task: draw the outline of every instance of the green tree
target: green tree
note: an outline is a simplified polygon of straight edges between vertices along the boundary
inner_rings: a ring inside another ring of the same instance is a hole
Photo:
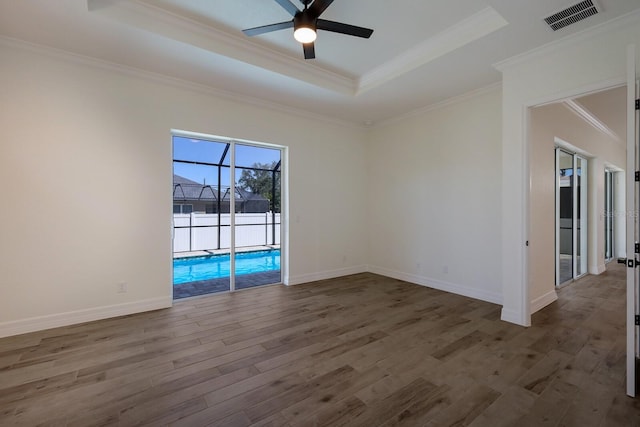
[[[242,189],[251,192],[255,194],[259,194],[270,201],[271,205],[271,209],[275,212],[280,212],[281,176],[279,165],[274,174],[273,170],[277,167],[278,162],[274,162],[270,164],[254,163],[252,166],[253,169],[243,169],[237,185]],[[272,194],[273,188],[273,178],[275,174],[275,195]]]

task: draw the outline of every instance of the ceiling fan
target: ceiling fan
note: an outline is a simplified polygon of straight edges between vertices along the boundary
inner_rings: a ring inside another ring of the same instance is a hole
[[[315,49],[314,42],[317,36],[317,30],[323,30],[343,34],[365,38],[369,38],[374,30],[365,28],[337,22],[321,19],[318,17],[331,5],[334,0],[300,0],[304,6],[304,10],[299,10],[298,7],[289,0],[275,0],[277,3],[293,16],[293,20],[243,30],[244,34],[248,36],[253,36],[289,28],[294,28],[294,38],[302,44],[305,59],[311,59],[315,58]]]

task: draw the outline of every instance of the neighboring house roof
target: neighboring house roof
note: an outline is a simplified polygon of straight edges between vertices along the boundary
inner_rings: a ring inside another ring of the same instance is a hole
[[[173,193],[173,199],[176,201],[199,201],[212,202],[217,201],[218,187],[216,186],[201,184],[178,175],[174,174],[173,179],[174,186]],[[250,200],[263,201],[268,201],[262,195],[253,193],[244,189],[236,187],[236,191],[242,200],[246,201]],[[223,200],[229,200],[228,190],[223,188],[222,190]]]
[[[213,201],[217,200],[217,189],[209,185],[204,185],[175,174],[174,173],[173,178],[174,187],[173,190],[173,199],[177,201]]]

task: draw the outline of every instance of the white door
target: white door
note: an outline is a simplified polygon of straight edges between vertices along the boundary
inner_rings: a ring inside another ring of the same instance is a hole
[[[627,394],[632,397],[636,396],[638,389],[636,381],[636,372],[640,355],[639,340],[639,328],[636,324],[635,318],[639,313],[639,281],[640,275],[636,265],[640,255],[636,253],[636,242],[640,243],[640,219],[638,214],[640,206],[640,183],[635,180],[636,171],[640,169],[638,129],[638,112],[635,107],[638,97],[636,66],[636,45],[630,45],[627,51],[627,192],[626,196],[627,206],[627,306]]]

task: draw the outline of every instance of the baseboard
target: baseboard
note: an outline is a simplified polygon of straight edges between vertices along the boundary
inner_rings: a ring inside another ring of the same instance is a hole
[[[322,280],[330,279],[355,274],[364,273],[369,271],[367,265],[360,265],[356,266],[348,267],[345,268],[327,271],[318,272],[296,276],[292,276],[288,278],[288,285],[297,285]]]
[[[100,307],[44,316],[35,317],[19,320],[0,323],[0,338],[59,327],[131,314],[172,307],[172,298],[168,296],[108,306]]]
[[[447,282],[439,280],[393,270],[375,266],[369,266],[369,272],[381,275],[436,289],[488,302],[501,305],[502,303],[502,295],[498,293],[490,292],[462,285]]]
[[[592,266],[594,265],[588,267],[588,270],[589,274],[596,275],[598,275],[604,273],[606,270],[606,265],[604,264],[599,264],[599,265]]]
[[[172,297],[161,297],[146,300],[96,308],[56,314],[0,323],[0,338],[59,327],[148,311],[172,307]],[[496,304],[502,304],[502,295],[443,281],[374,266],[359,265],[344,268],[288,277],[288,285],[295,285],[346,276],[354,274],[369,272],[448,292]],[[520,324],[517,320],[511,322]],[[506,312],[503,308],[503,317]]]
[[[503,307],[501,313],[501,320],[507,322],[526,327],[530,327],[530,322],[529,324],[523,321],[522,317],[520,312]]]
[[[552,303],[556,301],[558,297],[555,289],[533,300],[530,305],[531,313],[532,314],[538,311]]]

